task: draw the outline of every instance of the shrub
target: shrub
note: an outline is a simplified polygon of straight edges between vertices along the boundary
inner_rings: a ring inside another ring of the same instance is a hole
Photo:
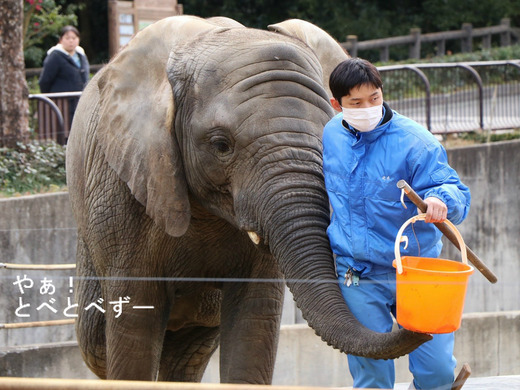
[[[498,132],[492,133],[484,131],[480,132],[471,132],[463,134],[461,138],[466,140],[470,140],[476,143],[484,143],[504,141],[515,140],[520,138],[520,129],[514,129],[510,131]]]
[[[16,148],[0,148],[0,196],[10,196],[20,194],[28,194],[64,189],[66,185],[65,164],[65,147],[53,142],[40,143],[36,141],[32,141],[26,144],[18,143]]]

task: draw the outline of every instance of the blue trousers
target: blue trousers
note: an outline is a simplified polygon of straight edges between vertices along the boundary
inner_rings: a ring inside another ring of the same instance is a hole
[[[338,264],[338,277],[342,293],[352,313],[365,327],[378,332],[390,332],[393,324],[392,314],[395,318],[396,302],[396,282],[395,271],[388,273],[359,279],[359,285],[352,284],[348,287],[344,284],[346,270]],[[434,335],[432,340],[425,343],[409,354],[409,368],[414,378],[415,389],[450,389],[454,380],[454,371],[456,364],[456,360],[453,355],[454,339],[454,333]],[[349,369],[354,381],[353,388],[376,388],[393,389],[395,380],[394,360],[378,360],[348,355]]]

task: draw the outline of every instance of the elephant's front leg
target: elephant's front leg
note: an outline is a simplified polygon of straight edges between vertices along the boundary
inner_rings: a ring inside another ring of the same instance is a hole
[[[273,373],[278,341],[278,336],[283,305],[283,299],[284,289],[283,282],[261,282],[254,281],[239,283],[226,283],[224,289],[221,326],[220,368],[220,378],[222,383],[271,384]],[[279,274],[273,275],[273,279],[282,278]]]
[[[121,277],[112,277],[105,281],[103,286],[106,308],[107,379],[142,380],[152,381],[156,380],[160,362],[160,358],[167,321],[168,313],[166,293],[163,283],[151,280],[142,275],[142,279],[128,281]],[[116,310],[121,302],[121,312]]]

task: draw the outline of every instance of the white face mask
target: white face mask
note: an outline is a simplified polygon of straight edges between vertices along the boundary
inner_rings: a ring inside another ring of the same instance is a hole
[[[380,105],[374,106],[366,108],[348,108],[342,107],[343,119],[349,124],[357,130],[361,132],[367,132],[373,130],[377,126],[380,121],[382,117],[382,104]]]

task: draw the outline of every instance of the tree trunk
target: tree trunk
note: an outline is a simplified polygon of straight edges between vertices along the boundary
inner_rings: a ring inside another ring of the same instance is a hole
[[[2,12],[0,18],[0,145],[13,147],[19,141],[25,141],[28,137],[28,90],[24,72],[23,37],[23,0],[0,0],[0,8]]]

